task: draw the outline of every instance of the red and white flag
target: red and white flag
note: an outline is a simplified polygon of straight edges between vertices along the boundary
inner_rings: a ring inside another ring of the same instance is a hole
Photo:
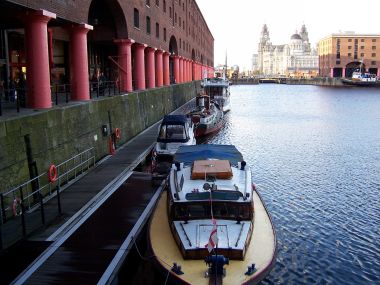
[[[218,242],[217,229],[216,219],[212,219],[213,227],[211,232],[210,235],[208,243],[208,244],[205,245],[205,248],[206,246],[209,252],[209,253],[214,249]]]

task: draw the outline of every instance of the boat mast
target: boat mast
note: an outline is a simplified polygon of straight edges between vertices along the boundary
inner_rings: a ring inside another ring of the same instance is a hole
[[[223,68],[223,79],[226,80],[227,66],[227,51],[226,49],[225,60],[225,64]]]
[[[360,65],[360,74],[362,74],[363,61],[363,57],[360,62],[361,62]]]

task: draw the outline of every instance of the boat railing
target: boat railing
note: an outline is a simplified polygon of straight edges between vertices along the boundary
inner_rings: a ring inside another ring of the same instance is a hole
[[[180,200],[179,195],[179,187],[177,175],[177,171],[175,168],[173,172],[174,178],[173,176],[174,181],[174,185],[176,193],[175,198],[177,199],[175,200]]]
[[[241,226],[238,237],[237,238],[235,245],[235,247],[237,247],[240,239],[242,235],[243,230],[245,223],[241,223]]]
[[[248,167],[244,170],[244,174],[245,178],[244,176],[245,182],[244,188],[243,199],[245,200],[247,199],[247,195],[249,187],[250,187],[248,179],[249,176],[248,173],[249,172]]]
[[[63,191],[70,185],[84,175],[91,167],[95,166],[95,148],[92,147],[77,154],[65,161],[55,166],[55,176],[52,180],[50,169],[35,177],[17,186],[6,192],[0,193],[0,208],[1,224],[5,223],[12,218],[16,218],[17,216],[21,216],[24,236],[26,235],[25,215],[33,212],[39,208],[41,212],[42,225],[46,223],[44,207],[45,203],[55,197],[57,198],[57,213],[61,213],[60,194]]]
[[[182,222],[180,222],[181,227],[188,242],[190,247],[192,247],[192,244],[190,239],[184,227]]]

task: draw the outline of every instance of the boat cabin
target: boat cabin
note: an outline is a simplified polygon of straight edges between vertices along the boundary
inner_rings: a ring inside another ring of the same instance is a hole
[[[193,145],[197,143],[194,136],[194,126],[190,118],[185,115],[166,115],[163,119],[161,124],[159,127],[157,141],[155,145],[154,150],[152,154],[152,160],[155,162],[152,166],[152,172],[156,172],[167,175],[170,169],[174,154],[181,145]]]
[[[190,135],[189,131],[191,122],[186,116],[178,115],[168,115],[170,116],[165,116],[160,126],[159,133],[157,141],[166,143],[171,142],[185,142],[190,139]]]
[[[212,226],[212,219],[217,220],[218,238],[218,252],[231,259],[244,259],[245,251],[250,241],[250,235],[253,229],[254,205],[253,206],[251,178],[250,170],[243,161],[233,164],[227,159],[196,159],[190,164],[181,162],[173,164],[169,178],[169,214],[172,230],[184,258],[201,259],[209,255],[206,246]]]

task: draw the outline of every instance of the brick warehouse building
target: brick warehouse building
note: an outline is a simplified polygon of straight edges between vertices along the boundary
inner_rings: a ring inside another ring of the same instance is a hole
[[[352,72],[361,67],[363,72],[368,72],[380,76],[380,34],[356,34],[351,32],[349,33],[332,34],[324,38],[318,42],[319,68],[319,73],[321,76],[334,77],[352,77]]]
[[[54,84],[70,84],[71,100],[81,101],[90,99],[90,78],[102,72],[107,79],[117,83],[122,92],[127,92],[202,79],[205,74],[212,75],[214,59],[214,40],[195,0],[56,0],[52,1],[32,0],[5,0],[0,2],[0,80],[8,89],[9,79],[15,79],[26,74],[26,107],[40,109],[52,107],[51,88]]]

